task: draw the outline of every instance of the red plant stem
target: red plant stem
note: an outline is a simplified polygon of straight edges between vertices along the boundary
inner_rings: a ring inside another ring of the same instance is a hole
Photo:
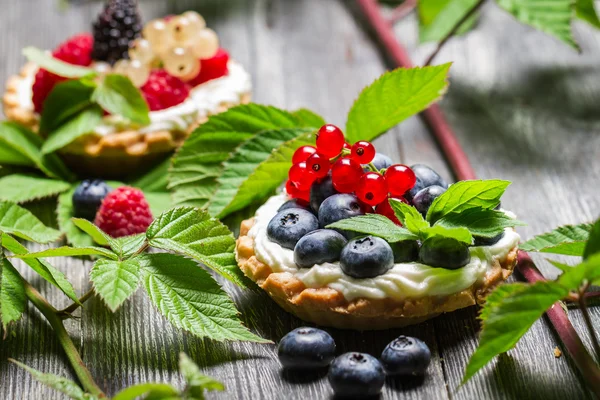
[[[394,24],[400,20],[404,18],[414,10],[417,5],[417,0],[405,0],[402,4],[398,5],[392,12],[389,18],[389,23]]]

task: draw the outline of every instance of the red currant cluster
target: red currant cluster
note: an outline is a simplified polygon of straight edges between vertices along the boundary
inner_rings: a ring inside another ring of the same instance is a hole
[[[379,171],[372,162],[377,154],[374,147],[369,141],[359,141],[351,145],[345,141],[343,132],[336,125],[328,124],[321,127],[317,133],[316,146],[302,146],[295,151],[292,159],[293,165],[289,171],[289,178],[286,185],[287,193],[293,198],[298,198],[308,201],[310,196],[310,186],[316,181],[325,177],[331,172],[332,184],[339,193],[354,193],[360,201],[375,208],[376,212],[389,218],[399,224],[397,219],[388,201],[389,196],[408,203],[403,196],[416,184],[416,177],[414,173],[408,166],[400,164],[394,164],[383,170]]]

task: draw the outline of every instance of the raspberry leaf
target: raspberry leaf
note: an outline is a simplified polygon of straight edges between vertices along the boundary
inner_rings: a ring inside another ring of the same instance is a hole
[[[208,272],[199,267],[194,261],[175,254],[162,253],[141,256],[143,283],[151,300],[162,314],[175,326],[190,332],[199,337],[207,337],[218,341],[229,340],[241,340],[265,343],[270,342],[252,333],[242,325],[234,304],[227,294],[217,283]]]
[[[576,0],[575,3],[576,16],[582,20],[587,22],[596,28],[600,28],[600,20],[595,9],[594,0]]]
[[[147,247],[146,236],[144,233],[141,234],[113,239],[109,240],[109,245],[113,251],[117,254],[120,260],[125,260],[131,258],[140,253]]]
[[[584,250],[583,256],[584,260],[597,253],[600,253],[600,219],[593,224],[590,232],[589,237]]]
[[[464,227],[468,229],[472,235],[488,238],[492,238],[502,233],[506,227],[524,226],[526,224],[510,217],[501,211],[491,210],[487,210],[478,208],[469,209],[461,213],[452,213],[445,216],[436,222],[434,226],[441,226],[447,228],[451,228]]]
[[[240,286],[245,286],[246,279],[238,267],[234,256],[235,240],[229,229],[218,220],[212,217],[205,211],[192,207],[179,207],[162,213],[149,227],[146,234],[150,246],[183,254],[200,262]]]
[[[221,391],[225,390],[225,386],[220,382],[201,373],[199,367],[184,353],[180,353],[179,358],[179,369],[187,384],[186,391],[192,398],[199,399],[204,399],[204,390],[217,391]]]
[[[102,109],[96,105],[92,105],[75,115],[63,124],[49,134],[41,149],[43,154],[49,154],[66,146],[79,138],[92,132],[102,119],[103,115]]]
[[[338,229],[361,233],[380,237],[390,243],[400,242],[406,240],[417,240],[418,236],[405,228],[398,226],[388,218],[384,216],[376,214],[366,214],[368,215],[354,217],[341,220],[327,226],[328,229]]]
[[[15,255],[16,258],[24,259],[33,258],[69,257],[92,256],[98,256],[107,258],[113,260],[118,260],[118,256],[113,251],[100,247],[88,246],[90,247],[70,247],[64,246],[62,247],[51,248],[37,252]]]
[[[45,226],[40,220],[27,210],[13,203],[0,201],[0,232],[8,233],[23,239],[39,243],[48,243],[53,242],[59,239],[61,235],[59,231]]]
[[[112,114],[121,116],[136,124],[143,125],[147,125],[150,123],[149,110],[148,106],[139,89],[136,88],[128,77],[118,74],[107,74],[95,90],[92,96],[92,100],[96,102],[105,110]]]
[[[586,247],[586,243],[589,238],[592,228],[592,224],[581,224],[577,225],[567,225],[556,228],[550,232],[538,235],[531,239],[520,245],[520,249],[529,252],[538,252],[549,253],[573,256],[583,256]]]
[[[82,66],[78,66],[65,62],[54,57],[45,51],[34,47],[25,47],[22,52],[23,54],[29,61],[34,63],[41,68],[48,70],[48,71],[65,78],[77,78],[94,76],[98,73],[94,69]]]
[[[140,189],[146,193],[149,192],[157,193],[168,192],[167,186],[168,184],[168,175],[171,164],[171,159],[167,158],[161,163],[142,176],[139,177],[130,183],[130,185]]]
[[[55,196],[70,189],[71,184],[63,181],[19,174],[14,174],[0,178],[0,186],[2,189],[0,192],[0,200],[18,203],[22,203],[49,197]]]
[[[579,289],[586,281],[594,285],[598,285],[600,282],[600,254],[594,254],[580,264],[568,269],[559,277],[558,282],[568,289],[575,291]]]
[[[95,87],[78,80],[68,80],[63,82],[59,82],[51,91],[44,102],[44,107],[41,115],[40,126],[40,131],[46,133],[50,133],[57,129],[68,120],[92,105],[91,97]]]
[[[4,330],[4,337],[6,338],[8,325],[13,322],[18,321],[21,317],[26,308],[27,301],[24,284],[23,280],[18,272],[9,261],[5,258],[3,248],[0,246],[0,318],[2,326]]]
[[[210,214],[221,218],[267,196],[276,189],[287,176],[289,169],[292,165],[291,161],[294,151],[302,145],[314,144],[313,130],[308,128],[298,128],[294,129],[279,129],[260,132],[239,146],[223,165],[225,170],[217,180],[218,186],[209,205],[208,210]]]
[[[151,212],[154,217],[173,207],[172,201],[171,194],[167,192],[144,192],[145,199],[150,207]]]
[[[120,305],[136,291],[139,285],[141,274],[139,261],[135,259],[119,261],[101,259],[96,261],[90,273],[90,277],[95,290],[101,297],[109,308],[114,312],[118,309]]]
[[[171,385],[163,383],[143,383],[131,386],[122,390],[115,395],[111,400],[135,400],[140,398],[149,399],[179,399],[179,391]]]
[[[111,241],[111,237],[104,232],[94,224],[87,220],[79,218],[71,218],[73,224],[92,238],[94,242],[102,246],[108,246]]]
[[[385,73],[369,86],[362,91],[348,114],[345,133],[347,140],[351,143],[361,140],[371,141],[377,137],[409,117],[422,111],[444,94],[448,86],[447,77],[451,63],[441,65],[409,69],[401,68]]]
[[[459,21],[477,4],[478,0],[420,0],[417,4],[419,19],[419,38],[421,42],[436,42],[441,40],[446,37]],[[474,16],[463,23],[456,34],[461,34],[466,32],[473,27],[477,17]]]

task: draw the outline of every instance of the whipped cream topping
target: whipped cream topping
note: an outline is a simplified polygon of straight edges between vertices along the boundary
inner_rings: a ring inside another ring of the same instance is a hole
[[[252,88],[251,77],[241,64],[230,60],[228,64],[228,75],[206,82],[191,89],[189,97],[183,102],[170,108],[149,113],[151,123],[138,130],[143,133],[165,130],[178,131],[185,131],[199,119],[218,112],[221,104],[226,103],[238,104],[242,95],[250,92]],[[113,115],[104,117],[100,124],[94,129],[94,134],[105,135],[122,130],[127,129],[129,125],[128,121],[119,116]],[[33,111],[32,93],[33,79],[38,70],[34,69],[30,74],[20,81],[18,95],[20,107]]]
[[[494,264],[494,260],[505,261],[510,250],[519,244],[520,236],[512,229],[506,229],[504,237],[494,245],[470,247],[471,259],[466,266],[453,270],[433,267],[416,262],[394,264],[392,269],[381,275],[373,278],[357,279],[344,274],[340,267],[339,262],[318,264],[310,268],[300,268],[295,265],[293,250],[287,249],[270,240],[267,235],[267,225],[276,214],[278,209],[288,198],[285,192],[272,197],[256,211],[255,222],[248,235],[254,239],[254,251],[258,260],[270,266],[274,272],[282,272],[292,274],[310,288],[329,287],[342,293],[348,301],[360,298],[382,299],[387,297],[402,300],[408,298],[414,299],[429,296],[442,296],[457,293],[482,280]]]

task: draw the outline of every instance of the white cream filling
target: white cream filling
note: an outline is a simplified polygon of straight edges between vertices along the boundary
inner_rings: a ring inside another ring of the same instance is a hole
[[[356,279],[344,274],[339,266],[339,262],[318,264],[310,268],[300,268],[295,265],[293,250],[284,248],[267,238],[267,225],[276,214],[279,207],[288,199],[286,194],[282,193],[271,198],[256,211],[255,222],[248,235],[254,239],[254,251],[258,260],[270,266],[273,271],[289,273],[301,280],[306,286],[312,288],[329,287],[342,293],[348,301],[359,298],[379,299],[388,297],[400,300],[407,298],[418,298],[426,296],[441,296],[453,294],[461,291],[484,278],[488,270],[492,268],[494,260],[504,261],[511,249],[518,245],[521,237],[512,229],[506,229],[504,237],[494,245],[488,246],[470,247],[471,261],[464,267],[454,270],[432,267],[416,262],[395,264],[393,268],[381,275],[373,278]]]
[[[172,130],[185,131],[198,120],[218,111],[222,103],[239,103],[241,95],[251,92],[252,86],[251,77],[241,64],[234,61],[228,61],[228,75],[206,82],[191,89],[189,97],[183,102],[170,108],[149,113],[151,123],[138,130],[143,133],[153,132],[163,130]],[[21,80],[18,90],[19,106],[33,111],[32,92],[33,79],[37,71],[34,69],[31,74]],[[94,133],[105,135],[121,130],[128,127],[128,121],[119,116],[105,116],[100,124],[94,129]]]

